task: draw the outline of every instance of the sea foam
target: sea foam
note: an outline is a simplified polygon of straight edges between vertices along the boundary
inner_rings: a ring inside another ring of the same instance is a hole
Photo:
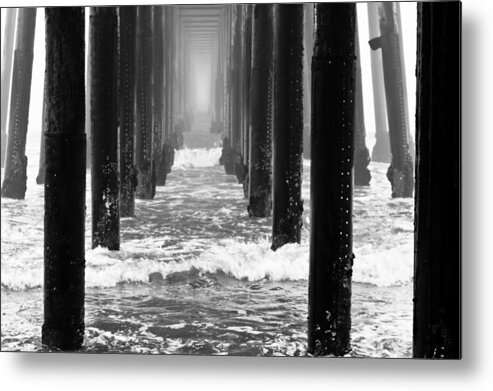
[[[186,148],[179,150],[175,151],[175,158],[174,162],[173,169],[181,169],[194,168],[213,167],[219,165],[219,161],[221,154],[221,148],[219,147],[207,149],[205,148],[196,148],[192,149]]]
[[[148,283],[150,273],[160,273],[164,279],[176,273],[198,272],[216,274],[221,273],[239,280],[256,281],[265,279],[273,281],[304,280],[308,279],[309,259],[309,249],[307,245],[287,244],[274,252],[270,248],[270,241],[263,239],[253,242],[248,242],[231,239],[210,242],[198,256],[181,259],[181,254],[177,253],[173,256],[166,248],[150,248],[144,253],[140,247],[137,252],[132,243],[122,244],[122,249],[117,252],[98,247],[86,252],[86,287],[113,287],[120,283]],[[389,286],[407,284],[412,280],[413,258],[412,244],[406,244],[393,248],[376,251],[369,246],[354,249],[356,256],[353,269],[353,281],[381,286]],[[40,258],[26,266],[19,263],[13,265],[2,265],[2,287],[14,290],[42,287],[42,262]]]

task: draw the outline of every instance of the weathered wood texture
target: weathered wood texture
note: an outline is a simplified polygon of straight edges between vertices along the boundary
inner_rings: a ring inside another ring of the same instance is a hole
[[[355,31],[356,5],[348,3],[319,3],[316,7],[316,27],[314,53],[312,64],[312,98],[311,209],[308,336],[308,352],[313,355],[344,355],[350,351],[351,308],[351,283],[353,259],[352,246],[352,179],[355,96]]]
[[[403,75],[403,64],[400,49],[400,41],[395,14],[396,3],[390,2],[381,2],[379,6],[380,27],[381,37],[373,41],[373,47],[381,47],[382,55],[387,112],[389,131],[391,155],[391,163],[387,172],[387,176],[391,184],[392,190],[392,197],[412,197],[414,188],[413,167],[413,161],[409,151],[408,135],[407,100]]]
[[[370,156],[368,148],[366,146],[366,133],[363,102],[363,90],[360,52],[358,28],[356,22],[355,45],[356,61],[355,112],[354,125],[355,123],[354,163],[354,184],[357,186],[370,186],[371,176],[368,166],[370,162]]]
[[[275,22],[275,47],[274,94],[273,145],[273,214],[272,237],[272,249],[275,250],[287,243],[299,243],[301,238],[303,203],[301,196],[303,165],[302,155],[303,151],[303,5],[279,4],[277,8]]]
[[[379,47],[371,50],[371,61],[372,87],[374,107],[375,127],[375,144],[373,148],[371,157],[372,161],[390,163],[390,146],[388,130],[387,113],[385,97],[385,90],[383,76],[383,70],[381,48]],[[372,39],[380,37],[380,32],[378,12],[378,2],[371,2],[367,3],[368,11],[369,38]]]
[[[461,359],[461,145],[461,4],[457,2],[431,3],[418,3],[417,113],[416,118],[417,152],[416,159],[415,250],[413,358],[438,358]]]
[[[5,153],[7,138],[7,125],[9,97],[12,76],[13,54],[15,25],[17,13],[17,8],[7,8],[2,12],[5,12],[5,27],[3,39],[4,45],[2,49],[1,82],[1,142],[0,157],[1,167],[4,168],[5,158]]]
[[[46,131],[47,103],[47,99],[46,95],[47,91],[47,80],[46,69],[45,71],[44,81],[43,96],[42,116],[41,125],[40,150],[39,166],[38,173],[36,179],[36,183],[42,185],[40,184],[44,184],[45,178],[45,139],[44,134]]]
[[[2,197],[18,199],[24,199],[26,190],[27,172],[27,157],[25,156],[26,140],[28,125],[32,73],[34,38],[36,18],[36,8],[19,8],[18,13],[14,57],[10,103],[8,138],[6,154],[4,178],[1,193]]]
[[[164,82],[165,78],[164,47],[164,29],[163,6],[153,6],[153,29],[152,33],[153,49],[153,166],[156,172],[156,179],[153,184],[157,186],[157,178],[159,173],[158,169],[160,166],[162,156],[163,144],[163,125],[164,103]]]
[[[143,199],[153,199],[155,194],[155,168],[153,164],[152,135],[153,137],[152,126],[152,63],[153,59],[152,52],[152,36],[151,32],[152,18],[152,6],[138,6],[137,39],[138,66],[137,75],[137,113],[136,146],[135,157],[138,182],[136,192],[136,198]]]
[[[250,106],[250,128],[249,195],[248,213],[252,217],[270,217],[272,200],[271,190],[272,178],[272,144],[273,88],[273,48],[273,5],[263,4],[255,4],[253,12],[253,31]]]
[[[119,188],[118,165],[118,133],[117,122],[118,118],[117,99],[117,62],[118,58],[117,45],[117,7],[93,7],[90,16],[91,64],[90,82],[91,86],[91,133],[92,137],[91,150],[92,154],[91,167],[92,223],[92,247],[102,246],[112,250],[119,250],[120,241],[119,228]]]
[[[136,34],[137,10],[135,6],[119,7],[120,24],[119,26],[120,34],[119,46],[120,44],[119,99],[120,149],[119,152],[120,159],[119,163],[121,183],[120,188],[120,211],[121,217],[133,217],[135,213],[135,190],[137,182],[137,175],[134,163],[135,112],[136,84]]]
[[[85,260],[84,255],[86,171],[86,161],[84,67],[84,8],[80,7],[46,8],[46,42],[47,112],[46,151],[45,208],[44,227],[44,323],[42,329],[42,343],[51,349],[68,350],[77,350],[82,346],[84,333],[84,276]]]

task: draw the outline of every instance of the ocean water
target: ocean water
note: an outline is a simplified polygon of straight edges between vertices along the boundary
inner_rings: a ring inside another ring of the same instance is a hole
[[[121,219],[121,251],[113,252],[100,248],[90,249],[90,212],[86,218],[86,330],[83,351],[135,353],[300,356],[306,355],[307,331],[307,288],[310,220],[310,162],[304,161],[303,194],[305,206],[301,244],[289,244],[275,252],[270,251],[271,219],[248,218],[241,185],[218,164],[220,147],[184,149],[176,153],[175,164],[165,187],[158,187],[155,200],[136,200],[136,217]],[[385,176],[387,164],[371,163],[372,183],[368,188],[356,187],[354,191],[354,261],[352,316],[352,357],[410,357],[412,337],[413,209],[413,200],[395,200],[390,197],[390,186]],[[28,190],[24,201],[1,199],[1,350],[41,351],[43,251],[43,187],[35,184],[38,145],[33,144],[28,169]],[[90,180],[88,172],[86,203],[90,205]],[[157,277],[150,283],[149,274]]]

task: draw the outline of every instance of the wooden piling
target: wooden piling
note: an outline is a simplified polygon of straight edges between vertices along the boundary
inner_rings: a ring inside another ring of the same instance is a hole
[[[36,18],[36,8],[20,8],[18,12],[15,49],[14,56],[10,104],[8,139],[6,154],[4,178],[1,193],[2,197],[17,199],[24,199],[26,190],[27,174],[27,157],[25,156],[26,140],[28,125],[32,73],[34,38]]]
[[[135,112],[136,84],[136,33],[137,11],[136,7],[132,6],[119,7],[120,25],[119,24],[120,33],[120,70],[119,97],[120,149],[120,163],[119,161],[121,183],[120,190],[120,213],[121,217],[133,217],[135,213],[135,190],[137,182],[137,175],[134,163]]]
[[[352,246],[352,171],[353,159],[355,92],[355,31],[356,5],[349,3],[318,3],[316,7],[316,27],[314,53],[312,64],[311,202],[308,337],[308,353],[314,355],[346,355],[350,350],[351,308],[351,283],[353,259]]]
[[[390,146],[388,130],[387,113],[385,98],[385,90],[383,76],[382,56],[380,47],[376,47],[371,49],[371,62],[372,84],[373,99],[375,123],[375,144],[373,148],[371,157],[372,161],[390,163]],[[378,2],[370,2],[367,4],[368,10],[368,18],[369,34],[370,40],[380,37],[380,32],[378,12]]]
[[[172,9],[169,7],[164,7],[163,13],[164,17],[164,27],[163,32],[164,36],[163,47],[163,68],[164,72],[163,77],[163,114],[162,112],[163,122],[162,138],[163,144],[160,154],[160,158],[156,176],[156,186],[164,186],[166,183],[167,175],[171,170],[174,158],[174,149],[169,142],[171,133],[170,129],[171,119],[171,97],[172,92],[171,88],[172,78],[171,68],[172,64],[171,57],[172,31],[171,27]]]
[[[303,204],[301,193],[303,162],[302,156],[303,152],[303,5],[287,4],[279,4],[276,9],[275,28],[275,56],[274,85],[273,154],[273,214],[272,237],[272,249],[275,250],[287,243],[300,243],[301,235]]]
[[[118,169],[117,86],[117,66],[118,62],[117,41],[117,7],[92,7],[90,15],[91,65],[90,81],[91,85],[91,131],[92,139],[91,182],[92,204],[92,247],[102,246],[112,250],[119,250],[120,243],[119,226],[119,184]]]
[[[84,252],[86,169],[85,109],[84,74],[84,7],[55,7],[45,9],[46,19],[47,122],[46,140],[46,166],[44,234],[44,323],[42,329],[42,343],[50,349],[69,350],[77,350],[82,346],[84,333],[84,269],[85,265]]]
[[[153,199],[155,194],[155,183],[156,177],[155,168],[153,164],[152,149],[152,66],[152,37],[151,33],[152,13],[152,6],[138,6],[137,35],[137,52],[138,56],[137,85],[137,112],[136,146],[135,157],[137,172],[137,181],[136,198],[143,199]]]
[[[373,49],[381,47],[382,51],[383,70],[389,132],[391,155],[391,163],[387,172],[387,176],[392,185],[392,197],[412,197],[414,185],[412,157],[409,152],[408,134],[407,101],[403,76],[403,64],[400,49],[400,41],[395,14],[396,2],[380,2],[379,6],[380,28],[381,36],[370,41]]]
[[[274,47],[273,40],[273,5],[265,4],[255,4],[253,10],[252,65],[251,73],[250,114],[250,136],[249,187],[249,203],[247,209],[250,217],[269,217],[271,213],[272,157],[272,147],[271,142],[272,136],[273,94],[273,51]]]
[[[45,178],[45,138],[44,134],[46,131],[46,123],[47,99],[46,95],[47,91],[47,84],[46,86],[47,81],[46,70],[45,71],[43,93],[42,117],[41,124],[40,151],[39,165],[38,174],[36,178],[36,183],[40,185],[44,184]]]
[[[5,27],[3,41],[4,39],[4,45],[2,50],[1,83],[1,137],[0,158],[1,166],[3,169],[5,162],[5,152],[7,140],[7,122],[9,102],[9,96],[12,77],[13,54],[15,25],[17,13],[17,8],[5,8]]]
[[[153,165],[156,171],[156,179],[153,186],[157,186],[157,179],[160,175],[158,170],[160,166],[163,149],[163,124],[164,102],[164,71],[165,73],[164,51],[163,6],[153,6],[153,30],[152,34],[153,48]]]
[[[368,166],[370,162],[370,156],[368,148],[366,146],[366,133],[363,100],[363,90],[360,53],[358,27],[356,22],[355,45],[356,60],[355,99],[355,116],[354,120],[355,128],[355,133],[354,137],[355,141],[354,146],[354,184],[357,186],[370,186],[371,176]]]
[[[418,3],[417,79],[416,154],[415,244],[413,358],[434,358],[461,359],[461,161],[461,2],[430,3]]]

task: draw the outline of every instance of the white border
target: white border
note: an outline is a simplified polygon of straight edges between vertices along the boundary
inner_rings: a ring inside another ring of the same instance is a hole
[[[0,387],[5,390],[41,390],[45,389],[98,390],[112,389],[117,390],[176,390],[226,390],[310,390],[321,389],[344,390],[412,390],[423,389],[446,390],[490,390],[493,383],[493,304],[493,258],[490,245],[492,241],[493,169],[492,79],[493,67],[492,54],[493,24],[492,1],[476,0],[464,0],[463,5],[463,201],[463,361],[434,362],[419,360],[263,358],[167,356],[97,355],[71,354],[26,354],[0,353]],[[41,5],[70,5],[65,1],[20,1],[2,0],[2,6]],[[108,1],[103,4],[135,4],[135,1]],[[85,0],[84,5],[102,4],[104,2]],[[74,5],[82,4],[71,1]]]

